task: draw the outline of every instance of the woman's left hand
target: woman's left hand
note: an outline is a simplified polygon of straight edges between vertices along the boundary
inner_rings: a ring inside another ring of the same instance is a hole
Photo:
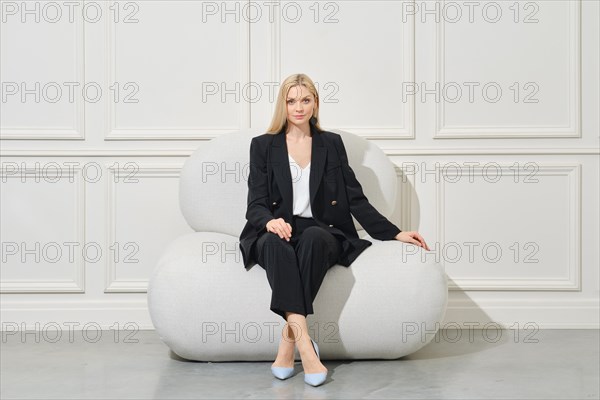
[[[397,234],[394,239],[404,242],[413,244],[423,248],[428,251],[430,250],[422,236],[416,231],[404,231]]]

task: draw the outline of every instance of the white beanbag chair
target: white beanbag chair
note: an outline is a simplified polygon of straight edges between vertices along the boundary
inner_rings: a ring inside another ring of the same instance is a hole
[[[161,339],[174,353],[185,359],[201,361],[274,361],[285,321],[269,309],[271,292],[264,269],[257,264],[247,271],[243,265],[239,245],[239,236],[245,223],[250,139],[265,132],[252,129],[223,135],[204,144],[186,161],[180,176],[180,206],[185,219],[196,232],[179,237],[168,246],[150,278],[147,295],[151,319]],[[414,246],[397,241],[380,241],[369,236],[355,220],[359,235],[373,243],[347,268],[337,264],[330,268],[314,301],[314,313],[307,316],[310,336],[318,343],[322,360],[341,359],[395,359],[412,353],[424,346],[433,338],[445,314],[448,296],[447,277],[441,264],[433,262],[423,263]],[[369,201],[384,215],[390,215],[397,198],[397,178],[393,165],[376,145],[356,135],[333,129],[342,136],[353,169]]]

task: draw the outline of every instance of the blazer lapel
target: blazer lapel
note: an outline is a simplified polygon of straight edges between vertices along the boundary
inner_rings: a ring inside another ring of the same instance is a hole
[[[275,180],[282,196],[282,201],[286,208],[286,214],[291,218],[293,209],[292,208],[292,200],[293,196],[292,181],[289,163],[285,132],[283,130],[274,136],[271,147],[270,158],[271,166],[274,172]]]
[[[293,196],[292,179],[290,170],[289,157],[286,140],[286,136],[284,128],[273,138],[271,152],[271,163],[273,169],[276,182],[279,188],[282,196],[282,200],[286,206],[287,215],[291,218],[293,214]],[[309,179],[309,190],[311,209],[314,210],[314,197],[316,193],[323,174],[326,157],[326,150],[321,137],[314,126],[310,124],[312,136],[311,155],[311,165]],[[313,218],[315,216],[313,211]]]
[[[310,199],[311,209],[314,210],[314,198],[323,175],[327,153],[320,133],[318,133],[312,124],[310,124],[312,133],[311,163],[309,182],[310,192]],[[313,217],[317,218],[314,214]]]

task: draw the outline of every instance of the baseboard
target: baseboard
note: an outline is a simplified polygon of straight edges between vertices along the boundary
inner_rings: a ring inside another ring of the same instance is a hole
[[[600,329],[600,307],[598,299],[572,301],[529,301],[525,304],[516,301],[498,300],[479,301],[476,305],[472,301],[450,300],[444,317],[438,328],[443,329],[484,329],[488,327],[510,329]],[[35,301],[11,302],[3,301],[0,310],[0,330],[34,330],[79,329],[128,330],[154,330],[145,299],[138,301],[97,301],[65,302]]]

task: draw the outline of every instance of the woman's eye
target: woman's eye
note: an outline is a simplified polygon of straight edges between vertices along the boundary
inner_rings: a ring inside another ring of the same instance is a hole
[[[289,104],[293,104],[294,102],[294,100],[288,100],[287,103]],[[305,104],[306,103],[309,103],[310,101],[310,99],[304,99]]]

